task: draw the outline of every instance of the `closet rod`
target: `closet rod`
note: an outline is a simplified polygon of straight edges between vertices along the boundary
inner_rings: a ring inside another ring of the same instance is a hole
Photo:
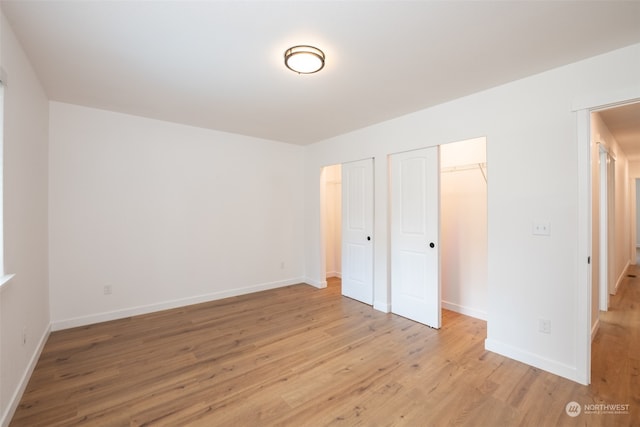
[[[468,164],[464,165],[441,168],[441,173],[457,172],[471,170],[475,170],[476,168],[480,169],[480,170],[486,183],[487,181],[487,177],[485,171],[486,167],[486,163],[474,163],[472,164]]]
[[[475,169],[479,167],[482,168],[486,168],[486,163],[470,163],[472,164],[459,165],[441,168],[441,172],[451,172],[462,171],[466,170]]]

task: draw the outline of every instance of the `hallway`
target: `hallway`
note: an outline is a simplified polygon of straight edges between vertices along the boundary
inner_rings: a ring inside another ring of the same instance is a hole
[[[600,312],[600,327],[592,344],[592,383],[589,388],[589,394],[592,398],[592,402],[598,404],[628,404],[630,415],[607,415],[607,425],[640,425],[640,266],[632,265],[627,272],[627,276],[622,282],[616,295],[610,297],[610,309],[606,312]]]

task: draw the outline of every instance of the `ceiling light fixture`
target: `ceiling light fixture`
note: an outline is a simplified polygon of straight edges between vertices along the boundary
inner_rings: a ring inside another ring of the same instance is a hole
[[[319,71],[324,67],[325,61],[325,55],[320,49],[306,45],[299,45],[290,48],[285,51],[284,57],[285,65],[291,70],[299,74],[311,74]]]

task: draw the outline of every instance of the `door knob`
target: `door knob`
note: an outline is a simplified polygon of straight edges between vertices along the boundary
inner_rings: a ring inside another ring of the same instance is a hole
[[[371,239],[371,237],[369,236],[367,236],[367,241],[370,241]]]
[[[430,248],[434,248],[435,247],[435,243],[431,242],[430,241],[429,246]]]

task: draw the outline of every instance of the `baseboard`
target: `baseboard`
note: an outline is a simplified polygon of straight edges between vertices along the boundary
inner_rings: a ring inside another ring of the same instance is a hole
[[[8,405],[0,420],[0,426],[7,427],[13,417],[22,397],[42,352],[45,344],[51,332],[51,324],[49,324],[42,335],[25,371],[20,379],[18,386],[11,397]]]
[[[320,281],[313,279],[309,277],[305,277],[303,281],[305,283],[309,285],[313,286],[317,288],[322,289],[327,287],[327,282],[326,280],[322,281]]]
[[[380,311],[386,313],[390,313],[391,311],[391,305],[388,303],[384,302],[374,301],[373,308],[378,311]]]
[[[197,296],[168,301],[152,304],[90,315],[62,320],[52,322],[51,329],[54,331],[87,325],[139,315],[195,304],[241,295],[297,284],[306,282],[301,278],[295,278],[286,280],[221,291]]]
[[[332,271],[330,272],[326,272],[326,276],[327,278],[331,278],[335,277],[337,278],[341,278],[341,272]]]
[[[620,285],[625,278],[628,272],[628,270],[630,266],[630,262],[628,260],[625,266],[625,267],[622,271],[621,275],[619,276],[617,280],[613,291],[613,295],[617,295],[618,289]]]
[[[468,316],[473,317],[485,321],[487,320],[487,312],[468,307],[453,303],[449,302],[443,300],[441,303],[443,308],[449,310]]]
[[[591,341],[593,342],[594,339],[597,332],[599,328],[600,324],[599,318],[597,318],[591,329]]]
[[[487,338],[485,341],[485,349],[501,355],[554,374],[584,385],[587,385],[586,379],[582,378],[577,371],[575,367],[542,357],[536,354],[503,343],[498,341]]]

